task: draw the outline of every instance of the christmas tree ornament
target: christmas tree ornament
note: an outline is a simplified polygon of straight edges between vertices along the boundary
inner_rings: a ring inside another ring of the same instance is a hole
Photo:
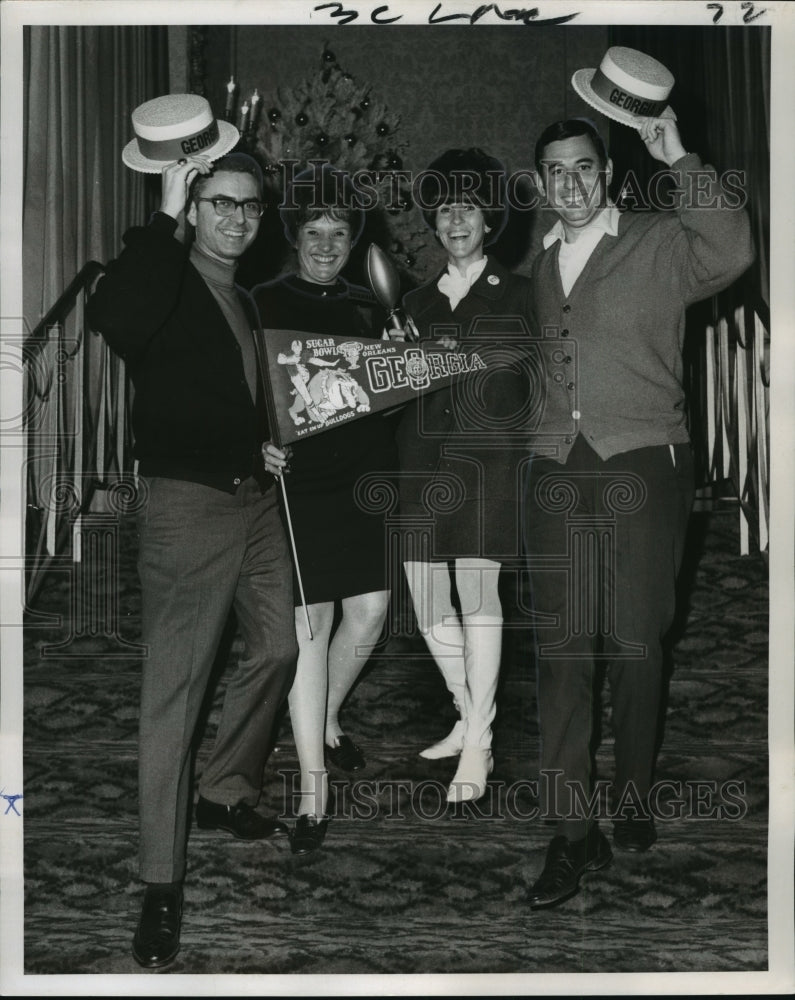
[[[383,232],[383,248],[401,277],[412,285],[424,280],[436,269],[436,256],[431,252],[424,223],[417,219],[418,207],[413,203],[410,185],[406,185],[399,172],[411,166],[409,146],[403,139],[405,120],[383,100],[375,82],[361,79],[341,65],[330,43],[321,43],[315,51],[314,64],[305,76],[281,85],[260,107],[257,150],[265,163],[276,166],[275,178],[287,160],[296,160],[303,166],[312,158],[330,160],[352,174],[363,172],[377,189],[379,224]],[[251,99],[249,129],[256,113]],[[355,266],[364,266],[362,259]]]

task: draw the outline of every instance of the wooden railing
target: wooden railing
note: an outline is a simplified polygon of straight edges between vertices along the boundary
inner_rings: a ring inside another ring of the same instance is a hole
[[[81,519],[96,503],[97,491],[117,483],[129,467],[129,438],[127,414],[128,391],[123,362],[108,349],[102,338],[86,329],[84,317],[85,300],[104,267],[96,261],[87,263],[24,342],[24,371],[26,459],[26,542],[27,564],[26,595],[30,604],[52,560],[71,550],[71,559],[80,562]]]

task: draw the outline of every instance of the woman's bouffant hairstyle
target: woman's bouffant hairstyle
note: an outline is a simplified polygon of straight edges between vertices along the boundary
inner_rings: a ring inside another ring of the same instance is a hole
[[[506,196],[506,173],[503,164],[476,146],[465,149],[449,149],[433,161],[422,174],[417,195],[426,225],[432,230],[436,230],[436,210],[443,205],[457,202],[470,201],[483,211],[485,224],[491,229],[484,241],[484,246],[494,243],[501,233],[507,221],[508,211]]]
[[[315,164],[297,174],[287,188],[280,211],[286,239],[292,246],[296,246],[299,230],[306,224],[327,216],[337,221],[348,222],[351,230],[351,242],[354,246],[363,231],[365,219],[364,211],[357,205],[352,180],[347,173],[326,162],[322,164]]]

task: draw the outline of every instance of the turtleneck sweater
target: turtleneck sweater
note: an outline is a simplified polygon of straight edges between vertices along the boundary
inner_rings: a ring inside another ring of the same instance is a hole
[[[240,300],[234,281],[236,263],[227,264],[206,254],[194,244],[190,251],[190,261],[199,272],[219,305],[240,347],[245,376],[252,400],[256,400],[257,367],[255,349],[251,328]]]

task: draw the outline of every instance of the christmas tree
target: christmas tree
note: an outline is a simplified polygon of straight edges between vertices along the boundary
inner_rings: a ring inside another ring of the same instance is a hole
[[[410,181],[395,172],[407,169],[404,160],[408,144],[400,133],[400,116],[386,106],[369,85],[359,83],[339,65],[333,52],[326,47],[322,53],[318,72],[292,87],[280,87],[275,99],[266,107],[259,126],[256,151],[279,183],[283,183],[285,161],[298,161],[292,172],[297,173],[313,160],[325,160],[353,175],[365,172],[367,182],[378,192],[378,208],[369,214],[368,236],[389,253],[407,286],[417,284],[428,277],[435,264],[427,250],[432,240],[418,208],[412,203]]]

